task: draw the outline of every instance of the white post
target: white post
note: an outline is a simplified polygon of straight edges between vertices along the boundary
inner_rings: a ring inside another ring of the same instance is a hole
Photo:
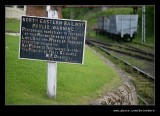
[[[121,36],[123,39],[123,15],[121,15]]]
[[[47,80],[47,95],[49,98],[53,98],[56,99],[56,88],[57,84],[56,86],[57,80],[57,62],[52,62],[48,61],[48,65]],[[49,13],[53,13],[54,12],[48,12],[52,10],[50,10],[50,6],[47,6],[46,10],[48,11],[47,13],[49,18],[55,18],[59,17],[52,14],[51,16]]]
[[[142,43],[145,43],[145,5],[143,5],[142,8]]]
[[[57,62],[49,62],[48,60],[48,65],[47,80],[47,96],[51,98],[54,98],[55,100],[56,96],[56,90],[57,76]]]
[[[46,11],[49,11],[50,9],[50,5],[47,5],[46,7]]]
[[[130,16],[130,37],[134,36],[132,34],[132,16]]]
[[[24,7],[24,15],[26,15],[27,6],[25,4]]]

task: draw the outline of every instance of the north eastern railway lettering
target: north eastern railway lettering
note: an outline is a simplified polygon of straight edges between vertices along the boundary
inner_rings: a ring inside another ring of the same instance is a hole
[[[61,62],[78,63],[83,63],[84,53],[85,38],[86,28],[86,21],[73,20],[61,19],[55,19],[39,17],[26,16],[22,16],[21,21],[21,29],[20,42],[19,57],[21,58],[30,59],[45,60],[49,60]]]

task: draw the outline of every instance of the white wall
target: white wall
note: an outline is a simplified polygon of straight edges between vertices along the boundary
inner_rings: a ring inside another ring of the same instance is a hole
[[[5,18],[11,18],[20,19],[22,15],[25,15],[25,11],[21,10],[17,8],[5,7]]]

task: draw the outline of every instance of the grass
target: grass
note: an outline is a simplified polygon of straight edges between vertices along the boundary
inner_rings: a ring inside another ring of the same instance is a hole
[[[5,24],[5,30],[9,32],[20,32],[20,20],[14,19],[6,19]]]
[[[155,102],[155,92],[154,85],[155,87],[155,82],[151,81],[148,79],[145,78],[147,77],[144,77],[132,69],[132,68],[125,65],[123,63],[109,55],[108,55],[99,49],[95,47],[91,47],[97,51],[105,57],[115,64],[116,64],[116,66],[125,71],[134,79],[132,81],[136,88],[137,94],[141,96],[144,100],[144,97],[146,101],[150,104],[154,104]],[[138,102],[140,102],[137,104],[141,105],[145,105],[139,98]]]
[[[14,36],[6,35],[6,52],[5,63],[6,67],[5,72],[6,72],[5,89],[5,97],[6,95],[5,101],[6,105],[41,105],[45,104],[50,105],[69,105],[88,104],[92,101],[96,99],[100,96],[109,91],[119,86],[122,82],[122,81],[118,74],[112,68],[107,65],[95,54],[86,46],[85,50],[84,65],[76,65],[72,64],[58,63],[57,72],[58,73],[57,78],[57,91],[56,100],[50,99],[46,96],[46,91],[47,69],[47,62],[43,61],[38,61],[26,60],[18,59],[19,43],[19,36]]]
[[[146,98],[144,99],[150,104],[154,105],[155,103],[155,91],[154,87],[155,83],[151,81],[147,80],[149,79],[145,79],[140,75],[136,76],[138,75],[134,76],[135,79],[134,80],[135,86],[136,84],[136,89],[138,94],[141,95],[142,98]],[[140,104],[143,104],[140,102],[139,100]]]
[[[142,37],[138,35],[134,40],[133,38],[133,42],[142,43],[140,44],[148,45],[154,47],[155,47],[155,37],[154,36],[150,36],[145,38],[145,43],[142,42]]]

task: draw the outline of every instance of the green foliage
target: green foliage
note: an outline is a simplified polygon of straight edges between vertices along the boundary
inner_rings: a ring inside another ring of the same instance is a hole
[[[6,19],[5,26],[5,30],[9,32],[20,32],[20,20],[14,19]]]
[[[100,60],[98,56],[96,55],[86,46],[85,50],[84,63],[83,65],[63,63],[58,63],[57,72],[57,91],[56,100],[50,99],[46,96],[46,92],[47,68],[47,61],[30,60],[18,59],[19,45],[19,37],[12,36],[6,35],[6,47],[5,72],[6,73],[5,84],[6,91],[5,92],[6,96],[5,101],[6,105],[10,104],[14,105],[15,104],[33,104],[31,105],[46,104],[62,105],[67,104],[87,104],[101,95],[105,92],[119,86],[122,81],[118,74],[101,60]]]
[[[95,36],[95,32],[96,31],[92,30],[98,27],[98,17],[101,16],[106,16],[116,14],[129,14],[133,12],[132,8],[114,8],[103,11],[99,8],[92,8],[94,9],[89,9],[87,13],[87,11],[80,14],[76,17],[75,15],[75,19],[80,20],[86,20],[87,22],[87,36],[91,37],[95,37],[96,35]],[[85,11],[84,8],[81,8],[82,11],[80,12]],[[80,11],[80,8],[79,9]]]
[[[146,6],[145,16],[146,20],[146,25],[145,23],[146,27],[146,33],[147,31],[146,36],[147,37],[149,37],[154,35],[154,19],[155,21],[154,17],[155,19],[154,14],[154,6]],[[139,21],[139,30],[138,31],[141,36],[142,28],[142,9],[139,9],[138,12],[139,18],[138,23]]]
[[[155,30],[154,23],[155,25],[154,19],[155,21],[154,10],[155,10],[154,6],[146,6],[146,10],[145,15],[146,21],[145,25],[146,29],[146,44],[154,46],[155,40],[155,35],[154,37]],[[139,17],[138,20],[138,34],[135,40],[132,40],[139,43],[142,43],[142,9],[139,9],[138,12]]]
[[[73,8],[64,8],[62,11],[62,17],[65,19],[70,19],[70,14],[72,13],[70,13],[72,9]]]
[[[84,15],[84,14],[90,10],[90,8],[78,8],[74,7],[76,8],[65,8],[62,10],[62,14],[63,18],[70,19],[70,18],[75,19],[80,19],[77,17],[80,17]]]
[[[103,11],[99,8],[95,8],[86,10],[85,8],[70,8],[71,9],[75,11],[77,15],[75,15],[75,19],[82,20],[87,20],[87,37],[97,38],[96,34],[95,33],[94,29],[98,27],[98,17],[101,16],[105,16],[117,14],[131,14],[133,13],[133,9],[131,8],[113,8]],[[154,6],[146,6],[146,42],[145,44],[149,45],[154,46],[155,41],[154,40],[155,36],[154,35],[155,30],[154,27]],[[142,9],[140,8],[138,8],[138,34],[135,39],[132,40],[135,42],[142,43],[141,32],[142,34]],[[106,37],[102,37],[105,38],[108,42],[108,38]],[[80,12],[77,12],[78,10]],[[82,12],[84,13],[79,13]],[[66,10],[65,8],[64,10]],[[77,9],[77,11],[75,10]],[[68,15],[69,17],[69,14]]]

